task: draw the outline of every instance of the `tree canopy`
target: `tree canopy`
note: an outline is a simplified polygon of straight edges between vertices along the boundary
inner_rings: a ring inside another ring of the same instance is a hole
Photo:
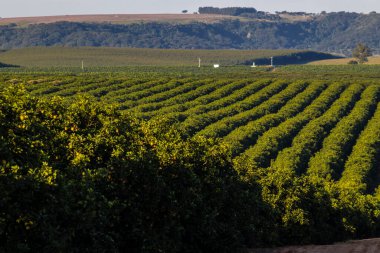
[[[88,97],[78,96],[70,103],[58,97],[38,98],[30,96],[22,86],[11,85],[0,89],[0,252],[235,252],[241,248],[300,243],[326,243],[351,238],[380,236],[380,201],[378,196],[364,195],[352,188],[340,187],[330,181],[305,175],[300,176],[290,167],[253,168],[243,160],[232,161],[228,145],[202,136],[187,138],[164,118],[146,122],[120,112],[113,107],[96,102]],[[373,139],[371,134],[363,137],[363,147],[367,139]],[[370,125],[377,130],[378,118]]]
[[[358,43],[356,47],[353,51],[352,55],[357,59],[359,63],[363,64],[364,62],[368,62],[368,57],[371,56],[372,56],[372,52],[370,48],[365,44],[361,43]]]

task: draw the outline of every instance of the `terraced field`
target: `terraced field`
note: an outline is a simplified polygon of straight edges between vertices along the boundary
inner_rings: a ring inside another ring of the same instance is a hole
[[[269,167],[290,168],[299,174],[307,174],[328,180],[333,179],[343,186],[357,189],[362,192],[373,192],[379,182],[380,128],[380,84],[310,81],[288,81],[274,78],[262,79],[253,79],[173,78],[165,77],[152,79],[132,78],[88,78],[68,77],[60,82],[48,77],[41,80],[29,81],[27,88],[33,95],[73,97],[78,94],[88,94],[105,103],[114,103],[120,110],[132,113],[143,119],[167,117],[177,123],[187,136],[203,136],[220,138],[230,145],[234,157],[243,161],[251,168],[264,168]]]

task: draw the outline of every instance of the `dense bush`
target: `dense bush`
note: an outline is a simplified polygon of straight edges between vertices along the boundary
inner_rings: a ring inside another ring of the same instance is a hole
[[[17,87],[9,87],[0,93],[0,250],[10,252],[197,252],[223,252],[260,242],[261,231],[255,228],[264,220],[259,218],[265,206],[260,200],[260,193],[257,186],[243,182],[233,168],[226,147],[204,138],[185,140],[173,129],[161,122],[155,121],[148,123],[139,122],[128,115],[122,115],[115,110],[82,98],[70,105],[57,98],[48,101],[29,97]]]

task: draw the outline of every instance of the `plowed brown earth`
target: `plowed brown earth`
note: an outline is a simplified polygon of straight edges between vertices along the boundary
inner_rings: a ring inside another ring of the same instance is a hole
[[[345,243],[340,243],[332,245],[328,245],[294,246],[277,248],[269,249],[254,249],[249,251],[249,253],[380,253],[380,237],[375,239],[371,239],[354,241],[349,241]]]
[[[36,24],[43,23],[51,23],[63,21],[72,22],[81,22],[100,23],[104,22],[113,23],[123,23],[146,22],[186,22],[193,21],[210,23],[211,22],[215,22],[224,19],[230,19],[234,17],[228,16],[217,15],[201,14],[100,14],[98,15],[75,15],[53,16],[29,17],[5,18],[0,18],[0,25],[4,25],[8,24],[13,23],[20,25]]]

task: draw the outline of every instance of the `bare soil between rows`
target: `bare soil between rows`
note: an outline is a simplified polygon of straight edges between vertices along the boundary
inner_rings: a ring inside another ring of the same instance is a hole
[[[374,239],[368,239],[364,240],[350,241],[343,243],[339,243],[332,245],[319,245],[297,246],[292,246],[284,247],[269,249],[254,249],[247,251],[250,253],[380,253],[380,238],[376,238]]]

